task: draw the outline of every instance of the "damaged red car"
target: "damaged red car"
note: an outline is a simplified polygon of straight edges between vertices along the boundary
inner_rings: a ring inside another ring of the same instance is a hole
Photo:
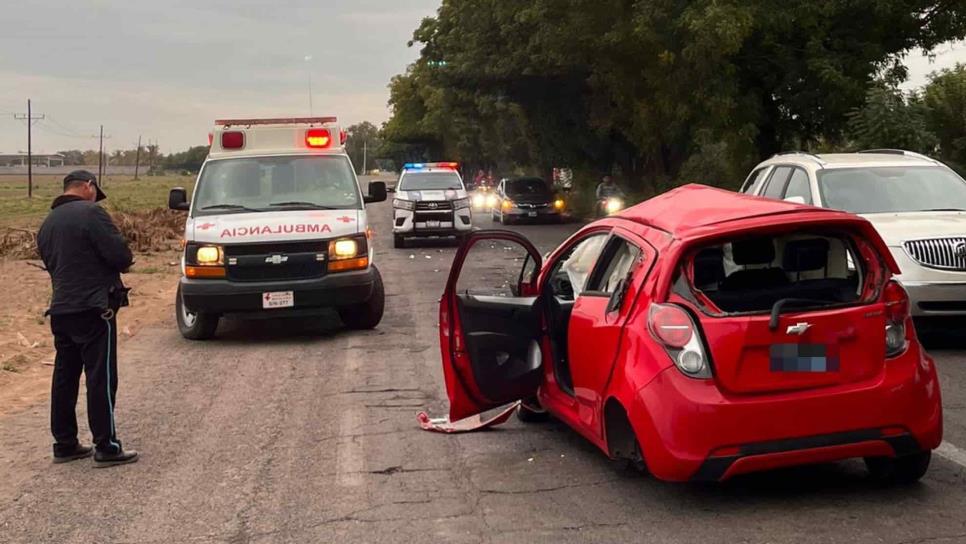
[[[900,271],[884,243],[868,221],[847,213],[742,195],[698,185],[688,185],[586,226],[543,259],[527,238],[509,231],[477,231],[457,251],[440,308],[440,338],[444,373],[454,422],[523,399],[522,419],[535,419],[537,406],[577,431],[611,457],[628,459],[660,479],[672,481],[722,481],[743,473],[862,457],[874,478],[908,483],[922,477],[942,436],[942,409],[935,365],[917,340],[905,291],[892,277]]]

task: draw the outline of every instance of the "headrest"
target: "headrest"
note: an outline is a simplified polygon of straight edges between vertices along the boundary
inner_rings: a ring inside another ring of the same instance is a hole
[[[829,240],[822,238],[814,238],[812,239],[803,239],[790,241],[786,244],[783,257],[783,269],[787,272],[803,272],[819,270],[826,268],[828,264],[828,258],[830,247]]]
[[[754,265],[769,264],[773,262],[775,258],[775,248],[773,240],[768,237],[762,237],[760,238],[751,238],[735,241],[731,243],[733,261],[738,265]]]
[[[723,252],[721,248],[717,247],[702,249],[694,258],[694,284],[699,287],[716,284],[725,278],[725,273],[723,261]]]

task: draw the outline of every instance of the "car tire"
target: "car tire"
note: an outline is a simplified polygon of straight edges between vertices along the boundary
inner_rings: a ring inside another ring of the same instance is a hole
[[[393,237],[393,247],[397,249],[405,248],[405,239],[402,235],[394,234]]]
[[[920,480],[927,472],[931,459],[931,451],[926,451],[918,453],[895,458],[885,457],[876,457],[864,458],[867,468],[872,479],[882,484],[911,484]]]
[[[194,313],[189,311],[184,305],[181,287],[179,284],[176,296],[176,318],[179,331],[184,338],[191,340],[207,340],[213,338],[217,329],[220,317],[216,314],[200,313]]]
[[[347,328],[355,330],[366,330],[375,328],[380,322],[384,314],[385,302],[385,293],[381,275],[377,268],[373,266],[374,283],[373,290],[369,299],[363,303],[338,308],[339,315],[343,323]]]
[[[541,423],[549,421],[551,418],[549,412],[542,408],[536,398],[531,398],[521,402],[516,412],[516,416],[519,421],[526,423]]]

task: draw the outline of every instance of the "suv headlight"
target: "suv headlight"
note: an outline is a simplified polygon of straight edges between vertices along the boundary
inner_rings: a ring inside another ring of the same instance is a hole
[[[398,199],[398,198],[393,200],[393,207],[396,208],[411,211],[415,209],[415,202],[410,200]]]
[[[453,200],[453,205],[454,209],[470,208],[470,200],[467,196],[466,197]]]

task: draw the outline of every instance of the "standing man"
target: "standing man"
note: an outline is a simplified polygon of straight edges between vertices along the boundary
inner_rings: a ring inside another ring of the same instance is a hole
[[[127,305],[127,291],[119,276],[133,265],[132,253],[108,213],[95,203],[106,198],[94,175],[84,170],[77,170],[64,177],[64,193],[53,201],[50,212],[40,229],[37,240],[42,260],[52,279],[53,293],[49,314],[56,352],[52,382],[51,429],[55,442],[53,446],[54,464],[94,456],[95,467],[105,467],[135,462],[138,456],[137,452],[124,450],[116,436],[113,414],[117,389],[116,314],[120,307]],[[88,421],[94,440],[94,448],[79,444],[75,409],[82,370],[86,377]]]

